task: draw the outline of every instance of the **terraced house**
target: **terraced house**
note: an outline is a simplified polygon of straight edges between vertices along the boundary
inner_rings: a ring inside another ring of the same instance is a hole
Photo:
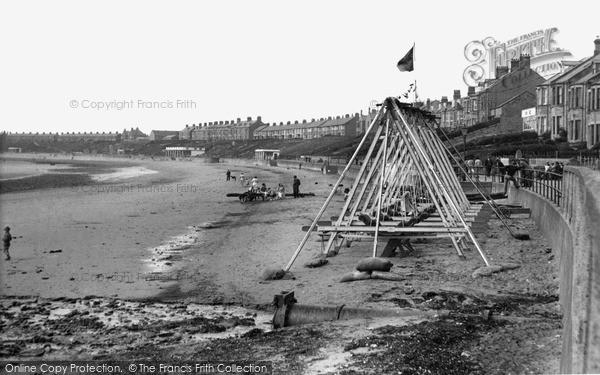
[[[566,130],[568,142],[575,147],[591,147],[600,141],[600,37],[594,41],[595,48],[592,56],[582,60],[566,71],[547,80],[537,88],[536,123],[539,132],[550,131],[553,138],[558,137],[561,129]]]
[[[242,121],[240,117],[235,121],[226,121],[210,122],[198,125],[198,127],[192,126],[191,135],[191,139],[196,140],[250,140],[254,139],[254,134],[255,130],[263,125],[261,116],[257,116],[256,120],[252,120],[252,117],[247,117],[247,121]]]
[[[359,113],[353,116],[347,115],[341,116],[316,119],[312,119],[309,123],[307,120],[283,123],[268,125],[268,124],[256,129],[255,134],[255,138],[266,139],[311,139],[326,136],[354,136],[359,134],[361,123]]]

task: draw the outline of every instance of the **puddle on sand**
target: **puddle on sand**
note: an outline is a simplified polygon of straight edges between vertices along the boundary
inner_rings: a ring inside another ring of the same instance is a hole
[[[143,175],[158,173],[158,171],[152,170],[144,167],[137,166],[133,167],[127,167],[119,168],[114,172],[109,173],[95,174],[91,175],[91,178],[96,181],[107,181],[112,180],[125,179],[142,176]]]
[[[158,280],[159,276],[166,272],[173,272],[177,269],[174,265],[174,263],[183,259],[183,252],[193,247],[195,243],[199,243],[205,229],[198,226],[188,227],[188,233],[173,237],[166,243],[155,247],[149,248],[150,256],[145,261],[147,264],[147,271],[150,277],[155,274]]]

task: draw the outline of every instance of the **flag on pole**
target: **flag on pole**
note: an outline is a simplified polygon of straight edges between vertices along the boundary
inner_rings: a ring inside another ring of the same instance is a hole
[[[409,72],[414,70],[414,44],[413,46],[403,58],[399,60],[397,64],[397,68],[402,72]]]

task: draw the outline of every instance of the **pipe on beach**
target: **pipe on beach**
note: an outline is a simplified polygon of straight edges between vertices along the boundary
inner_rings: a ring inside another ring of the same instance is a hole
[[[275,300],[276,310],[273,317],[273,326],[275,329],[300,325],[340,320],[362,319],[386,317],[390,318],[415,317],[432,317],[438,313],[434,313],[415,309],[380,309],[358,308],[346,307],[345,305],[333,306],[325,306],[307,305],[295,304],[294,292],[284,292],[275,296]]]

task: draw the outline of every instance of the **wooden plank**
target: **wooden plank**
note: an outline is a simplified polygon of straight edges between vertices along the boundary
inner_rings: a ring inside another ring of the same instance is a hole
[[[430,226],[418,227],[391,227],[383,226],[379,228],[379,233],[420,233],[424,232],[441,233],[463,233],[467,232],[467,228],[454,227],[456,228],[434,227]],[[377,229],[374,227],[370,227],[362,226],[364,227],[342,226],[319,226],[317,231],[324,232],[370,232],[374,233]]]
[[[431,234],[400,234],[390,234],[380,233],[379,236],[388,239],[394,238],[401,239],[421,239],[444,238],[448,238],[452,237],[461,238],[466,236],[463,234],[449,234],[445,233]],[[343,237],[351,240],[356,239],[367,239],[371,240],[374,238],[373,235],[356,234],[352,234],[340,233],[338,237]]]

